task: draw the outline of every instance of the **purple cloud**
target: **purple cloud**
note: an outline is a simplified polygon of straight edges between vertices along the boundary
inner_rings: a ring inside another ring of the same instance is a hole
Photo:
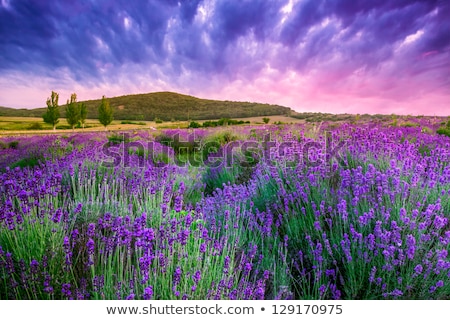
[[[104,94],[115,95],[163,90],[171,90],[207,97],[247,100],[285,104],[299,111],[307,107],[315,111],[340,112],[344,103],[350,106],[349,113],[366,108],[367,112],[389,112],[389,104],[401,111],[416,100],[414,113],[442,112],[450,100],[450,21],[450,7],[447,1],[303,0],[248,0],[244,1],[218,0],[156,0],[133,2],[123,0],[73,1],[0,0],[0,72],[0,105],[19,107],[41,107],[52,89],[68,95],[75,90],[81,99],[96,98]],[[28,94],[17,96],[18,90]]]

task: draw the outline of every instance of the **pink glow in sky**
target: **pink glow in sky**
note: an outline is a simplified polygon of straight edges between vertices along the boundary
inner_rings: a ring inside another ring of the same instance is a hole
[[[370,113],[450,116],[450,7],[447,1],[292,0],[235,0],[200,0],[182,1],[156,0],[131,4],[124,0],[52,2],[2,0],[0,4],[0,105],[17,108],[43,107],[52,90],[59,92],[62,104],[74,91],[80,100],[159,91],[173,91],[203,98],[271,103],[287,106],[297,111],[339,113]]]

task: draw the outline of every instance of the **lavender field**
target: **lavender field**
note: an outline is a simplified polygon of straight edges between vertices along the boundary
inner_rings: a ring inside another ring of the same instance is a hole
[[[440,124],[417,118],[414,126],[390,126],[379,123],[307,124],[252,126],[215,129],[190,129],[112,133],[84,133],[27,137],[6,137],[0,139],[0,299],[418,299],[450,299],[450,137],[435,134]]]

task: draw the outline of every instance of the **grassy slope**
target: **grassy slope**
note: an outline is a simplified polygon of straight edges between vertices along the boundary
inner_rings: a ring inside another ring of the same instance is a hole
[[[172,120],[197,120],[226,118],[236,118],[277,115],[285,115],[291,112],[290,108],[274,105],[246,102],[240,102],[224,101],[200,99],[195,97],[169,92],[158,92],[154,93],[120,96],[108,99],[111,105],[114,109],[114,118],[117,120],[153,120],[156,118],[167,121]],[[0,116],[15,117],[41,117],[46,108],[30,109],[15,109],[0,107]],[[97,110],[100,100],[90,100],[85,102],[88,108],[88,118],[97,118],[98,115]],[[65,117],[65,107],[63,104],[60,109],[61,117]]]

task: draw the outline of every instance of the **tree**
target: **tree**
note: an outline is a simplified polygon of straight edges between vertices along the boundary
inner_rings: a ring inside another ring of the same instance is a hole
[[[108,125],[112,122],[113,118],[113,111],[108,101],[106,99],[104,95],[102,98],[101,104],[100,104],[98,109],[99,117],[99,122],[105,126],[105,131]]]
[[[265,124],[268,124],[270,120],[270,118],[265,117],[262,119]]]
[[[75,126],[79,121],[80,119],[80,108],[77,102],[76,103],[77,97],[75,93],[74,92],[71,96],[70,100],[71,101],[67,100],[66,113],[66,120],[73,130]]]
[[[81,103],[80,106],[80,117],[79,122],[80,120],[83,129],[85,128],[85,124],[87,116],[87,108],[85,103]]]
[[[59,94],[52,90],[52,94],[50,98],[47,98],[47,110],[42,117],[43,118],[45,123],[51,124],[53,127],[53,131],[57,130],[56,129],[56,125],[58,124],[59,120],[59,108],[58,104]]]

